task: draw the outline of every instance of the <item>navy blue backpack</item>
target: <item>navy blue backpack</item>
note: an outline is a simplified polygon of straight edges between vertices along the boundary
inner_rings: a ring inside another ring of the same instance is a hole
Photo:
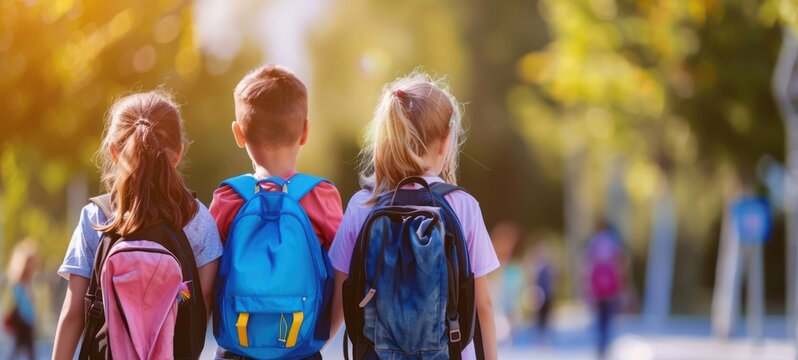
[[[353,253],[348,277],[343,286],[343,299],[346,328],[344,343],[345,359],[350,359],[347,337],[352,343],[353,359],[460,359],[462,350],[472,341],[478,328],[474,299],[474,277],[470,267],[465,239],[459,220],[444,197],[449,193],[463,189],[444,183],[428,184],[422,177],[410,177],[399,183],[395,191],[382,196],[370,213],[359,234]],[[412,182],[421,185],[421,189],[401,189]],[[482,353],[477,345],[477,354],[480,359]]]
[[[287,181],[277,177],[270,177],[259,181],[251,175],[244,175],[229,179],[222,183],[231,187],[245,202],[236,215],[227,237],[215,287],[214,334],[219,345],[229,351],[244,357],[258,359],[299,359],[308,357],[319,351],[329,338],[333,273],[326,250],[320,244],[304,209],[300,206],[299,201],[324,179],[303,174],[296,174]],[[261,188],[261,183],[272,183],[283,191],[266,191]]]

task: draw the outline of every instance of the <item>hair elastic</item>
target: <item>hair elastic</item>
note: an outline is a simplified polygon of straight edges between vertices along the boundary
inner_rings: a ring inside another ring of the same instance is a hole
[[[134,124],[134,126],[142,125],[150,127],[153,124],[148,120],[143,118],[139,118]]]
[[[396,96],[400,98],[404,98],[406,97],[406,93],[403,91],[399,89],[397,89],[393,91],[393,95]]]

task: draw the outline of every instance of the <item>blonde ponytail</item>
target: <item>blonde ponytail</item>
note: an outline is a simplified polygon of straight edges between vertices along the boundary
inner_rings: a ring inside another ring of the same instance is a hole
[[[385,86],[372,120],[366,129],[366,141],[361,152],[360,173],[362,186],[372,189],[372,203],[380,195],[393,190],[400,181],[409,176],[419,176],[425,174],[429,169],[423,158],[429,150],[428,145],[443,139],[448,139],[449,143],[448,151],[445,155],[443,168],[440,175],[446,182],[456,184],[458,156],[463,134],[461,126],[460,113],[456,100],[447,90],[440,80],[434,80],[426,74],[419,71]]]

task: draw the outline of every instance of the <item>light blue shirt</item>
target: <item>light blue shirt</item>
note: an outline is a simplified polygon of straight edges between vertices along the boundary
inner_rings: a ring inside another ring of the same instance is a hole
[[[82,209],[79,222],[73,234],[63,262],[58,271],[59,275],[65,278],[70,274],[78,275],[83,277],[90,278],[92,274],[95,254],[101,238],[102,232],[95,230],[92,225],[97,224],[104,224],[107,220],[101,210],[94,203],[90,203]],[[183,228],[193,251],[197,267],[201,267],[222,256],[223,249],[216,224],[205,205],[197,200],[199,207],[198,211],[194,218]]]
[[[35,312],[33,304],[27,290],[20,284],[16,284],[13,288],[13,293],[16,306],[18,312],[23,321],[27,324],[33,326],[35,319]]]

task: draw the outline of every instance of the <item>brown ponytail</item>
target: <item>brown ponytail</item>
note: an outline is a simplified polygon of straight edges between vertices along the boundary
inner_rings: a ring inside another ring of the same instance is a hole
[[[177,106],[167,95],[157,92],[148,92],[129,95],[116,101],[109,111],[103,143],[98,153],[105,189],[110,192],[116,215],[108,224],[95,226],[99,231],[111,232],[124,236],[161,222],[180,228],[184,227],[194,216],[198,210],[198,206],[191,193],[185,186],[182,176],[175,166],[179,161],[186,143],[183,131],[183,125]]]

